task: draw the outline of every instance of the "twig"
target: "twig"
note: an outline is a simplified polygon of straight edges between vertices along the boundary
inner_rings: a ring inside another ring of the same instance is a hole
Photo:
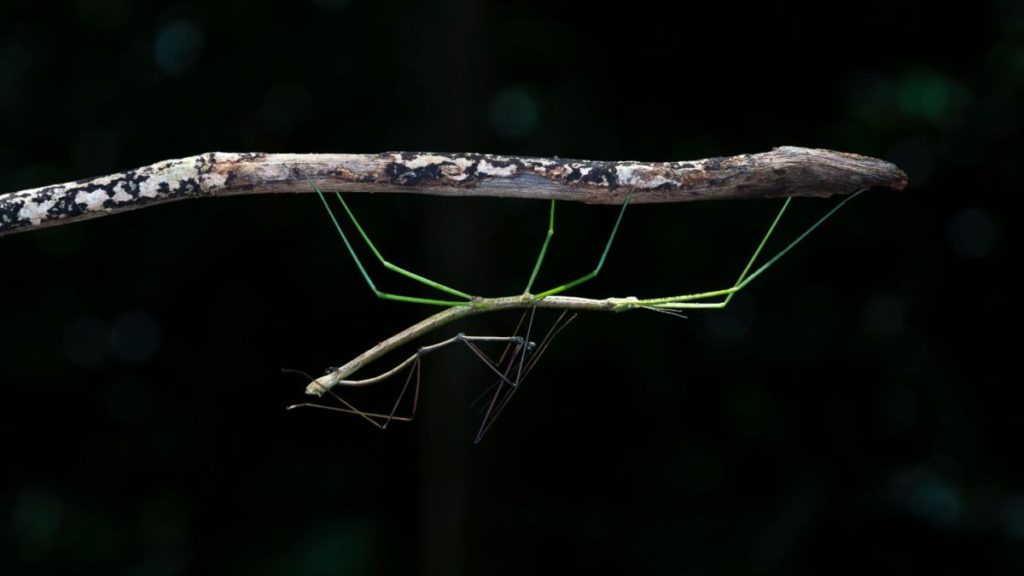
[[[375,154],[309,154],[211,153],[159,163],[116,174],[0,195],[0,236],[112,214],[181,199],[251,194],[312,192],[307,176],[324,191],[363,192],[399,192],[453,196],[478,196],[568,200],[596,204],[621,204],[625,195],[633,190],[632,204],[718,199],[805,196],[825,197],[873,187],[904,189],[908,177],[893,164],[870,157],[821,149],[778,147],[769,152],[683,162],[594,161],[471,154],[445,154],[398,152]]]

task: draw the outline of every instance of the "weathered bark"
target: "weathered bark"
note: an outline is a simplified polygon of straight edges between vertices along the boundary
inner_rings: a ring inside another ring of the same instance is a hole
[[[620,204],[628,193],[633,192],[632,204],[689,201],[693,200],[801,196],[826,197],[874,187],[903,189],[908,177],[892,163],[864,156],[821,149],[778,147],[770,152],[684,162],[595,161],[468,154],[445,154],[398,152],[375,154],[304,154],[214,153],[161,162],[126,172],[0,195],[0,235],[68,223],[185,198],[312,191],[307,177],[325,191],[360,192],[398,192],[455,196],[479,196],[569,200],[595,204]]]

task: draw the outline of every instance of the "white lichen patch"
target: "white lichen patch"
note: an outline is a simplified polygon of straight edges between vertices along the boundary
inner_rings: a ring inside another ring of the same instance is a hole
[[[156,198],[160,192],[160,185],[163,183],[169,183],[169,179],[161,179],[151,178],[145,181],[144,181],[139,184],[139,196],[149,198]]]
[[[227,181],[227,174],[215,173],[208,173],[199,178],[203,184],[205,190],[210,191],[223,187]]]
[[[21,221],[30,221],[34,225],[39,225],[45,219],[49,219],[48,210],[56,204],[57,200],[55,198],[38,203],[31,201],[26,201],[19,211],[18,218]]]
[[[465,180],[468,176],[465,172],[464,167],[445,165],[441,167],[441,171],[445,178],[455,181],[460,181]]]
[[[543,167],[547,167],[560,163],[552,158],[538,158],[534,157],[520,158],[513,158],[498,156],[488,155],[488,157],[503,161],[518,160],[523,162],[528,167],[532,169],[543,169]]]
[[[201,181],[205,190],[209,191],[224,186],[227,180],[227,174],[212,172],[198,176],[196,170],[191,165],[175,162],[165,168],[161,177],[152,176],[139,182],[139,196],[147,198],[158,198],[161,194],[161,187],[174,191],[179,189],[184,181],[191,180]]]
[[[678,182],[669,178],[663,176],[659,175],[648,179],[643,182],[642,187],[652,189],[668,184],[669,185],[678,186]]]
[[[455,181],[462,181],[468,178],[467,169],[473,165],[474,161],[464,157],[450,158],[448,162],[441,164],[440,169],[445,178]]]
[[[621,185],[644,189],[652,189],[667,184],[678,186],[679,182],[670,178],[666,177],[649,165],[635,164],[628,164],[617,167],[617,173],[618,181]]]
[[[104,208],[103,203],[111,198],[105,189],[98,189],[90,192],[81,191],[76,194],[73,201],[76,205],[84,206],[85,211],[98,211]]]
[[[493,165],[485,160],[480,160],[477,167],[477,173],[488,176],[508,177],[514,175],[517,169],[516,165],[511,163],[506,166],[501,167]]]
[[[128,183],[122,182],[117,188],[111,199],[117,203],[124,203],[132,201],[133,197]]]
[[[445,156],[430,154],[425,154],[417,156],[409,160],[403,160],[400,154],[394,154],[395,162],[403,165],[408,168],[413,170],[428,166],[439,164],[452,161],[452,158]]]
[[[646,166],[635,164],[627,164],[625,165],[621,165],[616,168],[617,178],[620,184],[634,186],[643,181],[643,177],[637,173],[649,172],[650,168]]]

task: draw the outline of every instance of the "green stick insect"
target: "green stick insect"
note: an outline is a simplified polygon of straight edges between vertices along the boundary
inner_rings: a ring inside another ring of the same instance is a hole
[[[307,394],[320,396],[327,392],[340,403],[340,407],[309,403],[296,404],[288,408],[311,407],[358,415],[383,430],[393,420],[409,421],[415,414],[419,392],[421,363],[423,356],[452,344],[461,344],[469,348],[498,378],[485,394],[491,393],[475,440],[479,442],[512,397],[553,339],[576,315],[566,316],[569,310],[594,310],[619,311],[642,309],[678,315],[684,309],[724,309],[737,294],[789,252],[863,190],[844,198],[781,250],[758,267],[753,268],[793,199],[787,197],[733,285],[726,288],[680,295],[641,299],[636,297],[595,299],[566,296],[561,294],[596,277],[601,271],[610,252],[624,215],[632,197],[632,192],[626,193],[608,238],[593,270],[575,279],[535,293],[533,288],[555,232],[555,201],[551,200],[548,229],[523,292],[518,295],[490,298],[477,297],[407,270],[388,261],[375,246],[340,193],[335,193],[336,199],[363,241],[383,267],[445,295],[437,299],[388,293],[378,289],[364,266],[324,193],[310,180],[346,248],[364,279],[375,295],[381,299],[440,307],[444,310],[380,343],[340,368],[333,369],[307,386]],[[508,309],[526,309],[512,336],[471,336],[460,334],[435,344],[421,347],[413,354],[392,368],[374,377],[358,380],[348,379],[351,375],[382,355],[438,327],[469,315]],[[396,402],[388,413],[375,413],[359,410],[332,390],[336,386],[358,387],[382,382],[404,371],[409,370]],[[558,308],[564,311],[538,344],[530,340],[536,308]],[[411,410],[408,415],[397,415],[398,410],[412,381],[414,389]],[[478,346],[489,343],[505,344],[503,352],[494,360]],[[525,321],[526,327],[523,337],[518,334]]]

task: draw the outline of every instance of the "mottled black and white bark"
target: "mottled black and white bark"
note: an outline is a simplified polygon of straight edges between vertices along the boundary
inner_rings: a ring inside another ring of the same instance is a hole
[[[308,178],[325,191],[360,192],[397,192],[458,196],[479,196],[569,200],[595,204],[620,204],[631,191],[633,204],[716,199],[804,196],[825,197],[875,187],[903,189],[908,179],[904,173],[891,163],[859,155],[820,149],[780,147],[769,152],[683,162],[596,161],[487,155],[396,152],[377,154],[306,154],[212,153],[162,162],[121,173],[0,195],[0,235],[72,222],[186,198],[312,191]]]

